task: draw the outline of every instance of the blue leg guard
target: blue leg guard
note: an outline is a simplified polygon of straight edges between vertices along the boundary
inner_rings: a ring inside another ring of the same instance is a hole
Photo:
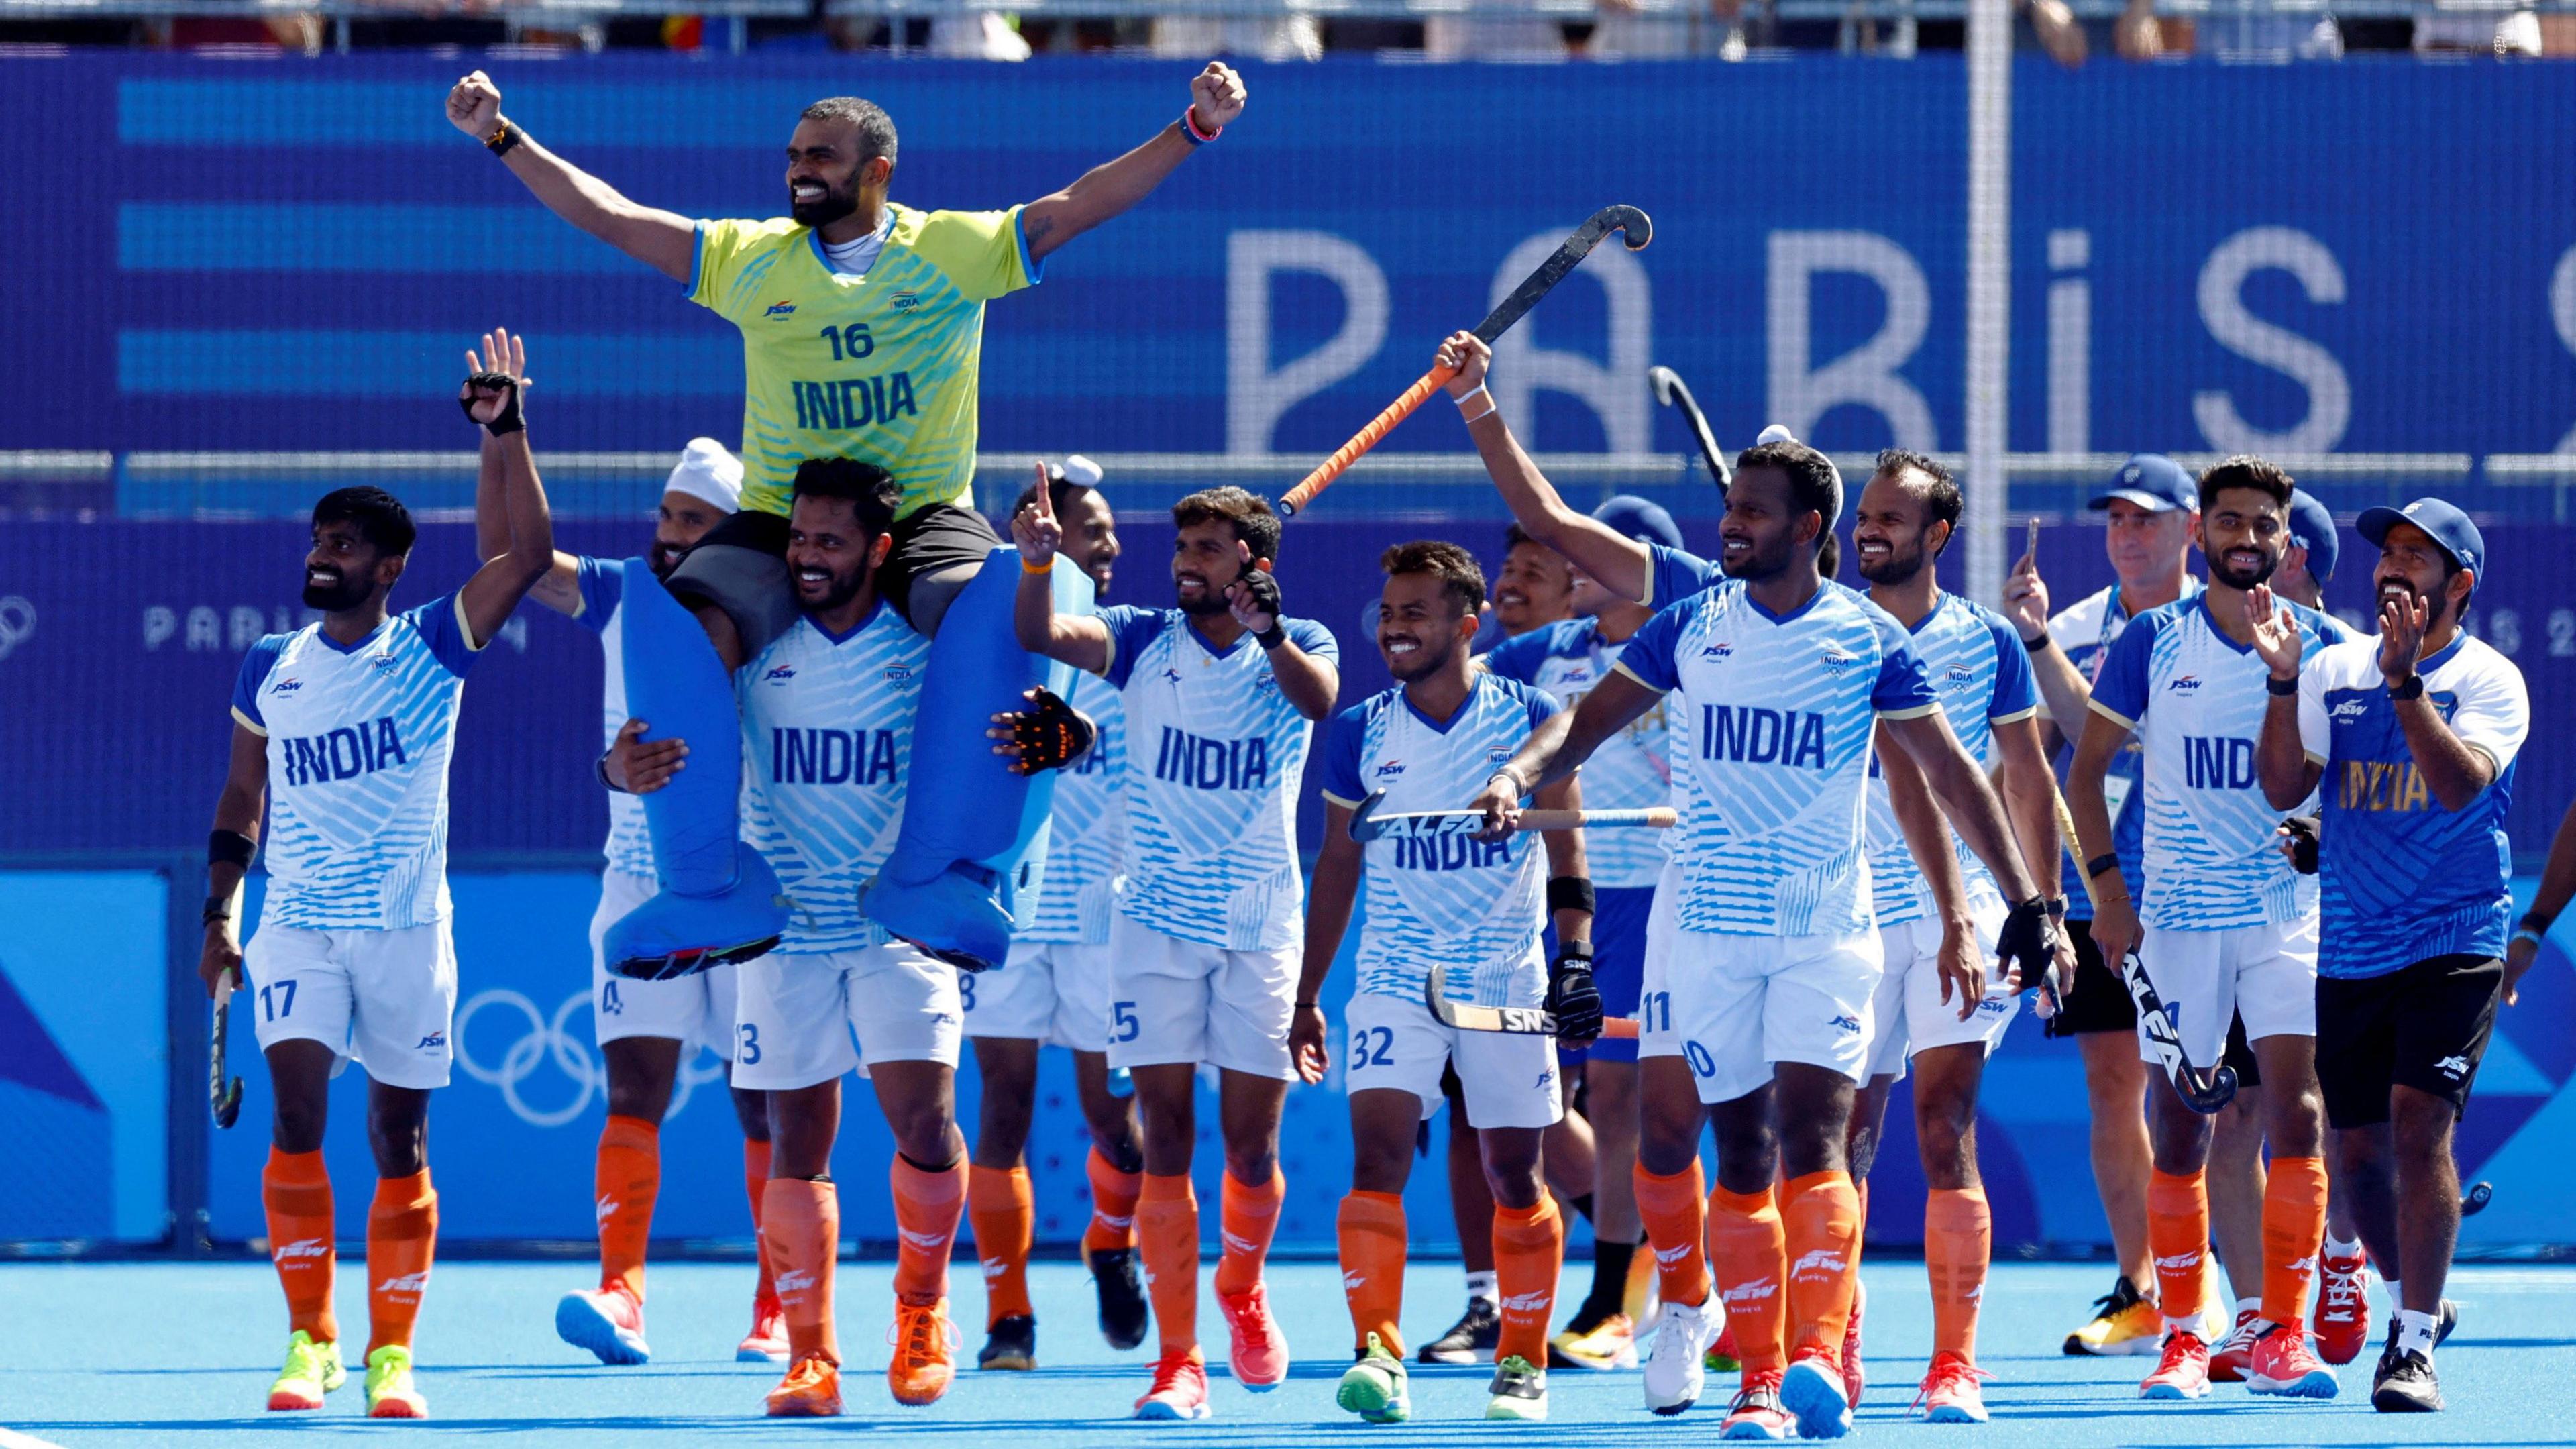
[[[743,767],[740,723],[732,685],[698,621],[656,579],[644,559],[627,560],[622,602],[623,664],[629,714],[648,722],[645,740],[680,737],[690,745],[689,763],[660,790],[642,796],[661,893],[607,927],[603,954],[619,974],[654,980],[758,956],[774,945],[788,919],[778,881],[762,856],[739,839],[739,798]]]
[[[1062,695],[1070,688],[1071,669],[1019,648],[1011,623],[1020,570],[1015,549],[998,547],[948,609],[932,646],[915,726],[906,808],[898,841],[866,903],[870,916],[890,933],[944,954],[998,967],[1008,952],[1015,898],[1034,887],[1052,804],[1054,772],[1018,776],[985,738],[991,715],[1021,707],[1025,691],[1042,685]],[[1090,614],[1092,582],[1080,569],[1063,565],[1051,574],[1058,613]]]

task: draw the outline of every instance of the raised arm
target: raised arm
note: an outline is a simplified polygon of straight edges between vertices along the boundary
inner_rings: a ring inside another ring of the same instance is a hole
[[[227,777],[216,804],[210,840],[207,901],[226,903],[220,916],[208,911],[201,950],[200,975],[210,998],[218,997],[222,978],[230,972],[236,985],[241,984],[241,953],[234,914],[265,809],[268,768],[264,735],[237,720],[232,731]]]
[[[2395,700],[2394,712],[2418,772],[2437,803],[2447,811],[2460,811],[2472,803],[2496,779],[2498,762],[2486,752],[2471,747],[2445,719],[2419,685],[2417,670],[2422,642],[2432,619],[2426,602],[2409,594],[2384,597],[2381,614],[2380,668],[2388,689],[2393,693],[2410,682],[2418,682],[2411,697]]]
[[[498,445],[503,513],[507,522],[508,550],[486,561],[457,593],[471,648],[483,648],[494,638],[521,601],[556,562],[550,514],[527,441],[523,412],[526,369],[523,340],[499,328],[484,337],[483,355],[467,351],[468,376],[459,393],[469,418],[480,424]]]
[[[2268,586],[2258,584],[2249,594],[2248,611],[2255,653],[2268,665],[2271,688],[2255,751],[2256,775],[2267,802],[2276,810],[2293,811],[2310,795],[2322,775],[2323,761],[2308,756],[2302,734],[2300,684],[2304,649],[2298,623],[2286,608],[2278,604]]]
[[[2078,735],[2089,712],[2090,689],[2083,675],[2072,665],[2063,649],[2048,643],[2051,597],[2035,563],[2036,528],[2031,531],[2032,547],[2017,561],[2007,580],[2000,610],[2013,625],[2029,657],[2030,671],[2049,718],[2042,724],[2042,746],[2052,753],[2060,741]]]
[[[556,216],[683,284],[691,279],[695,257],[695,222],[675,213],[635,203],[606,183],[553,154],[500,114],[501,92],[485,72],[477,70],[457,81],[446,101],[446,114],[453,125],[490,148],[501,137],[501,161]]]
[[[1230,613],[1264,651],[1283,697],[1309,721],[1320,721],[1330,713],[1338,697],[1338,670],[1332,660],[1305,651],[1284,628],[1279,582],[1266,565],[1254,561],[1249,546],[1237,540],[1242,573],[1225,591]]]
[[[1311,1084],[1321,1082],[1329,1067],[1326,1027],[1318,996],[1346,933],[1362,873],[1364,846],[1352,839],[1348,828],[1354,808],[1327,799],[1324,835],[1308,890],[1304,955],[1292,1019],[1290,1038],[1292,1059],[1302,1079]]]
[[[1014,627],[1021,648],[1093,673],[1105,673],[1111,662],[1111,638],[1103,620],[1090,616],[1061,616],[1055,612],[1049,575],[1056,564],[1062,540],[1061,524],[1054,515],[1043,464],[1033,505],[1015,514],[1011,522],[1014,541],[1022,555],[1023,569],[1015,596]]]
[[[1532,539],[1559,553],[1612,593],[1634,602],[1648,602],[1652,575],[1652,557],[1647,546],[1570,507],[1517,442],[1488,395],[1482,396],[1492,356],[1491,349],[1471,332],[1457,332],[1443,342],[1435,361],[1459,370],[1445,387],[1460,409],[1484,466],[1515,520]],[[1671,600],[1652,600],[1658,607]]]
[[[1148,142],[1113,160],[1096,166],[1064,189],[1025,204],[1021,216],[1022,234],[1031,263],[1038,262],[1073,238],[1125,212],[1149,194],[1205,140],[1238,117],[1245,107],[1246,93],[1242,78],[1223,62],[1212,61],[1192,82],[1187,120],[1175,120]]]
[[[502,439],[487,432],[480,445],[475,503],[475,537],[478,563],[485,563],[510,552],[510,530]],[[557,550],[553,565],[530,591],[530,597],[566,616],[576,616],[583,606],[578,582],[578,559]]]

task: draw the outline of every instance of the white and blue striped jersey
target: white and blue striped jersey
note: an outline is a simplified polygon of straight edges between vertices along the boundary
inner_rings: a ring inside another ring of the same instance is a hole
[[[1593,619],[1579,618],[1549,624],[1514,637],[1482,657],[1489,674],[1537,688],[1570,710],[1613,668],[1625,643],[1605,641]],[[1667,710],[1660,700],[1615,736],[1603,742],[1584,763],[1581,771],[1584,805],[1592,809],[1652,808],[1670,804],[1672,771],[1667,752]],[[1587,833],[1585,849],[1589,878],[1600,888],[1652,888],[1669,858],[1661,831],[1624,830]]]
[[[1094,745],[1078,763],[1056,774],[1041,888],[1018,921],[1014,939],[1038,943],[1105,945],[1111,911],[1121,882],[1125,841],[1126,738],[1124,705],[1118,692],[1098,676],[1076,671],[1066,699],[1095,722],[1098,732]]]
[[[805,615],[736,675],[749,783],[744,812],[744,836],[772,866],[793,906],[780,950],[792,954],[824,953],[882,944],[888,939],[863,912],[863,896],[896,842],[901,824],[915,718],[930,643],[882,602],[848,634],[836,637]]]
[[[2505,827],[2518,753],[2531,728],[2528,692],[2518,668],[2486,643],[2463,635],[2417,665],[2427,700],[2466,747],[2483,755],[2496,767],[2491,785],[2465,808],[2450,812],[2431,796],[2397,721],[2378,665],[2378,639],[2356,639],[2324,649],[2308,661],[2300,678],[2299,728],[2307,756],[2322,765],[2319,880],[2322,909],[2319,973],[2327,978],[2356,979],[2382,975],[2443,955],[2504,956],[2511,927],[2511,855]]]
[[[1283,695],[1261,645],[1246,635],[1225,651],[1215,649],[1180,610],[1114,606],[1099,613],[1111,636],[1107,679],[1125,702],[1131,768],[1128,772],[1126,880],[1118,907],[1130,920],[1175,939],[1235,950],[1275,949],[1296,944],[1301,930],[1303,886],[1295,835],[1295,809],[1313,726]],[[1325,627],[1309,619],[1283,619],[1280,624],[1303,651],[1337,663],[1338,647]]]
[[[2089,685],[2098,678],[2111,646],[2132,618],[2120,601],[2120,589],[2116,583],[2069,606],[2050,619],[2046,632]],[[2114,754],[2104,783],[2113,821],[2113,846],[2128,880],[2142,879],[2144,802],[2135,787],[2143,769],[2143,749],[2133,736]],[[2068,902],[2068,919],[2090,921],[2092,908],[2075,842],[2068,840],[2063,854],[2062,887]],[[2066,742],[2055,765],[2062,780],[2072,763],[2074,744],[2084,730],[2081,720],[2059,724]],[[2181,599],[2195,598],[2203,587],[2198,578],[2185,574]],[[2044,695],[2039,704],[2042,719],[2050,718]]]
[[[2027,655],[2014,628],[1998,614],[1945,591],[1938,595],[1932,611],[1910,628],[1915,648],[1952,729],[1968,756],[1989,772],[1994,768],[1994,726],[2031,718],[2039,707]],[[1877,923],[1883,927],[1925,919],[1936,913],[1929,885],[1909,849],[1893,809],[1884,775],[1872,758],[1867,828]],[[2001,891],[1987,866],[1945,825],[1952,849],[1961,865],[1968,903],[1972,908],[2001,903]]]
[[[2205,593],[2137,615],[2114,643],[2093,689],[2091,709],[2135,732],[2144,754],[2143,884],[2139,900],[2141,921],[2162,930],[2213,930],[2289,923],[2317,909],[2314,882],[2298,876],[2279,850],[2277,832],[2283,813],[2268,804],[2256,776],[2255,750],[2267,704],[2268,666],[2246,645],[2229,638],[2213,619]],[[2305,655],[2349,637],[2345,627],[2329,616],[2284,601],[2300,622]]]
[[[447,595],[390,618],[356,645],[340,645],[315,624],[259,640],[246,655],[233,697],[232,714],[242,726],[266,737],[269,805],[264,857],[270,877],[262,924],[309,929],[397,930],[444,920],[451,911],[445,869],[448,832],[448,775],[463,680],[477,653],[456,595]]]
[[[1876,720],[1927,715],[1941,706],[1905,628],[1861,594],[1827,580],[1806,606],[1778,617],[1751,599],[1741,581],[1728,580],[1661,610],[1629,643],[1617,667],[1654,691],[1680,694],[1673,720],[1676,808],[1683,811],[1674,852],[1680,869],[1679,925],[1693,932],[1778,937],[1851,934],[1868,929],[1874,920],[1870,874],[1863,848],[1866,778]]]
[[[1363,845],[1365,896],[1357,967],[1360,991],[1419,1000],[1431,966],[1446,966],[1451,996],[1499,1005],[1524,1000],[1544,920],[1545,847],[1541,835],[1519,832],[1495,842],[1462,835],[1379,839]],[[1406,698],[1401,687],[1389,689],[1334,717],[1323,754],[1321,792],[1328,801],[1355,809],[1374,789],[1386,792],[1380,809],[1386,813],[1461,808],[1561,705],[1542,689],[1478,672],[1460,708],[1446,722],[1429,719]]]
[[[603,750],[613,743],[628,716],[624,688],[622,646],[622,594],[626,561],[585,557],[576,559],[576,576],[582,607],[575,620],[599,635],[604,657],[603,714]],[[612,790],[608,794],[609,832],[602,851],[609,869],[651,877],[655,872],[642,797]]]

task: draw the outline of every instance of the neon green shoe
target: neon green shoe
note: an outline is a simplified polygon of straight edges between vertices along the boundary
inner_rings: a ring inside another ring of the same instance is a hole
[[[1515,1354],[1501,1359],[1490,1385],[1490,1397],[1484,1417],[1489,1420],[1543,1421],[1549,1416],[1546,1371]]]
[[[1410,1418],[1408,1369],[1402,1357],[1389,1349],[1377,1333],[1370,1333],[1362,1356],[1342,1377],[1336,1394],[1337,1405],[1371,1423],[1398,1423]]]
[[[269,1392],[268,1409],[272,1411],[304,1411],[320,1409],[327,1393],[342,1386],[347,1376],[337,1342],[315,1342],[305,1330],[292,1333],[285,1365]]]
[[[366,1389],[369,1418],[427,1418],[425,1400],[414,1384],[412,1351],[405,1346],[387,1345],[376,1349],[368,1355]]]

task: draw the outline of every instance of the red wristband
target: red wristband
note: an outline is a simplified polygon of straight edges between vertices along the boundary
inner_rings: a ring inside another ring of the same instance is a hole
[[[1181,120],[1186,137],[1193,146],[1203,145],[1218,138],[1222,134],[1223,126],[1203,131],[1195,119],[1194,106],[1185,107]]]

